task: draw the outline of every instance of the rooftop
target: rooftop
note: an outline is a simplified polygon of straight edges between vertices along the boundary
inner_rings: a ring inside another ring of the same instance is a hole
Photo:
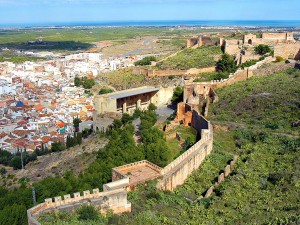
[[[151,87],[143,87],[141,88],[129,89],[125,91],[114,92],[114,93],[109,94],[105,95],[110,98],[118,99],[128,97],[142,94],[147,93],[159,91],[159,88]]]
[[[146,160],[142,160],[144,161],[141,161],[125,165],[120,167],[114,168],[114,170],[121,174],[127,176],[125,175],[129,176],[129,182],[130,186],[135,186],[140,183],[144,183],[146,181],[152,180],[159,177],[160,175],[161,168],[154,164]]]

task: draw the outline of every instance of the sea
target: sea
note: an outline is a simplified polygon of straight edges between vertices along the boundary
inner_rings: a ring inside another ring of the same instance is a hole
[[[84,26],[97,26],[101,27],[120,26],[118,27],[127,26],[158,26],[156,27],[165,26],[191,26],[224,27],[273,27],[278,28],[282,27],[287,28],[300,28],[300,20],[167,20],[169,21],[163,20],[165,21],[116,21],[94,22],[63,22],[41,23],[7,24],[0,24],[0,28],[17,28],[40,27],[47,27]]]

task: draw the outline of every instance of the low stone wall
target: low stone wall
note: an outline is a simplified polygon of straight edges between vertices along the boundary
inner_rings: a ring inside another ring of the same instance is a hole
[[[215,186],[220,184],[224,181],[226,177],[230,175],[230,173],[234,170],[234,166],[237,160],[238,156],[234,156],[233,160],[227,165],[226,166],[224,170],[225,171],[220,174],[219,174],[217,183],[216,183],[210,187],[208,189],[204,197],[206,198],[210,197],[213,193],[215,188]],[[202,197],[204,196],[200,196],[200,198]]]
[[[145,75],[149,77],[164,76],[194,76],[200,73],[210,72],[214,72],[216,71],[216,67],[214,66],[210,67],[197,69],[198,68],[192,68],[188,70],[168,70],[170,69],[164,70],[150,70],[142,68],[134,68],[132,72],[133,74],[140,75]]]

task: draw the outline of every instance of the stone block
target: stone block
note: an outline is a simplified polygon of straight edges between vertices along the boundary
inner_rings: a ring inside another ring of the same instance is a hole
[[[54,197],[54,201],[56,206],[60,206],[63,202],[62,201],[62,197],[60,196],[56,196],[58,197]]]
[[[64,203],[67,204],[71,202],[71,197],[69,193],[68,195],[64,195]]]
[[[224,173],[221,173],[218,177],[218,184],[222,183],[223,182],[225,178]]]
[[[206,198],[210,197],[214,190],[214,186],[211,186],[207,191],[205,195],[205,199]]]
[[[230,168],[232,172],[234,169],[235,161],[232,160],[230,163]]]
[[[93,189],[93,192],[94,198],[100,197],[99,196],[100,193],[98,187],[97,189]]]
[[[90,191],[88,190],[83,192],[83,197],[86,198],[90,198]]]
[[[234,155],[233,160],[235,163],[237,161],[238,157],[238,155]]]
[[[77,202],[78,201],[82,198],[81,197],[79,192],[75,192],[77,193],[74,193],[74,198]]]
[[[53,204],[52,199],[53,198],[47,198],[49,199],[45,199],[46,206],[48,207],[52,207],[52,202]]]
[[[226,178],[230,173],[232,171],[230,169],[230,165],[227,165],[225,168],[225,173],[224,174]]]

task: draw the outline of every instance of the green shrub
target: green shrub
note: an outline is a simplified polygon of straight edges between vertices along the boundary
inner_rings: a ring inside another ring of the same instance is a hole
[[[234,57],[226,53],[224,54],[223,54],[221,59],[217,62],[217,70],[223,72],[234,73],[236,71],[237,67],[235,61],[234,62]]]
[[[156,57],[152,56],[148,56],[134,63],[136,67],[137,66],[139,65],[140,66],[151,65],[152,60],[153,61],[156,61]]]
[[[263,55],[267,53],[272,52],[272,48],[271,50],[270,46],[262,44],[261,44],[257,46],[256,46],[254,50],[255,50],[256,54]]]
[[[218,56],[222,54],[221,48],[216,46],[203,46],[196,49],[186,49],[179,53],[175,56],[168,59],[158,64],[157,65],[158,68],[163,69],[177,69],[186,70],[192,68],[202,68],[214,66],[216,62],[215,60],[215,56]]]
[[[96,207],[90,206],[81,206],[78,210],[79,217],[77,218],[80,220],[98,220],[99,218],[99,212],[94,208]]]
[[[104,88],[100,89],[101,90],[97,93],[100,94],[98,95],[105,94],[113,92],[113,90],[109,88]]]
[[[245,67],[249,67],[256,64],[258,61],[259,60],[250,60],[246,61],[246,62],[241,64],[240,67],[240,68],[244,69]]]
[[[276,62],[280,62],[284,61],[284,58],[280,56],[276,56]]]

